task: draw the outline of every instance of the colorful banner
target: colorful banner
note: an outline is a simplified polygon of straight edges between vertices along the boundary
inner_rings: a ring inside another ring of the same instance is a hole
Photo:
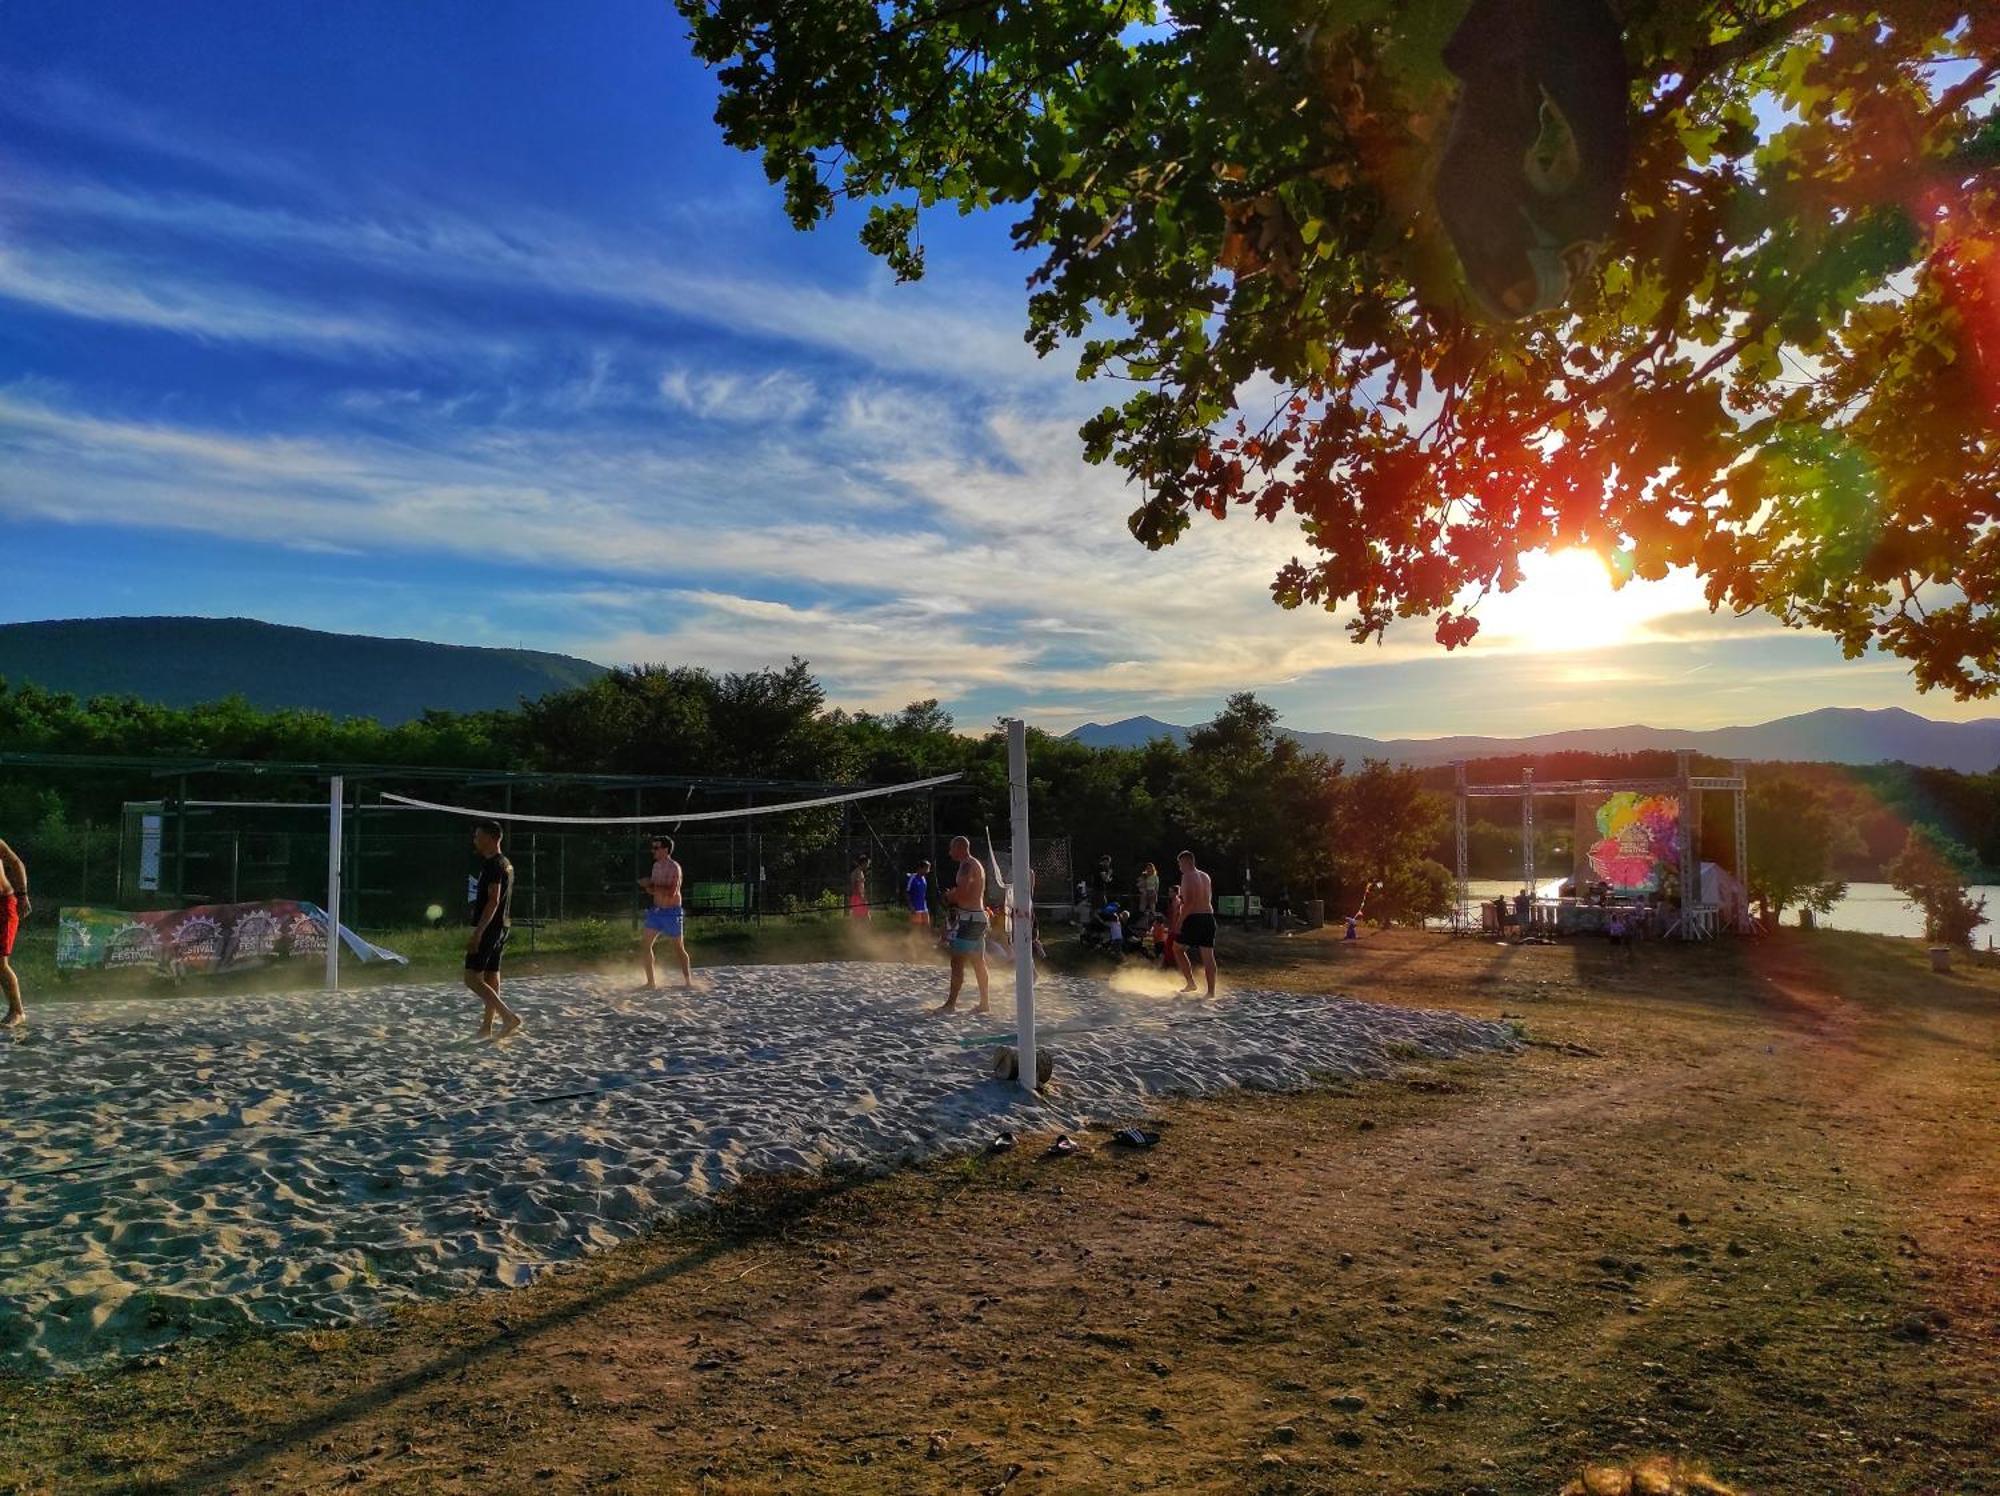
[[[1594,819],[1595,838],[1589,846],[1588,861],[1591,873],[1621,895],[1659,892],[1677,863],[1677,841],[1680,807],[1676,796],[1621,791],[1610,796],[1597,808]]]
[[[245,969],[288,957],[325,955],[328,918],[316,905],[297,901],[264,902],[197,906],[176,910],[128,912],[79,907],[60,909],[56,956],[58,970],[145,969],[177,975]],[[343,926],[340,933],[347,952],[362,962],[384,961],[407,965],[407,958],[362,939]]]

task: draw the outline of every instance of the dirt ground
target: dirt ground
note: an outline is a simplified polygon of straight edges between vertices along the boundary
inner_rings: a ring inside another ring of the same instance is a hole
[[[1224,960],[1257,982],[1519,1017],[1531,1041],[1518,1057],[1419,1070],[1398,1081],[1297,1096],[1246,1095],[1163,1107],[1159,1148],[1043,1160],[1035,1147],[876,1178],[762,1185],[710,1220],[669,1229],[530,1288],[408,1310],[387,1327],[208,1345],[102,1377],[0,1385],[0,1491],[1182,1492],[1551,1493],[1591,1462],[1673,1453],[1747,1493],[2000,1493],[2000,971],[1931,975],[1916,945],[1820,932],[1614,961],[1602,946],[1515,948],[1413,933],[1241,943]]]

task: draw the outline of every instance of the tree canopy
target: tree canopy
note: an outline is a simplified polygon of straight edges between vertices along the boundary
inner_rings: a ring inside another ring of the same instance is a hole
[[[1624,579],[1692,568],[1715,608],[1755,610],[1907,659],[1920,686],[1986,697],[2000,680],[2000,118],[2000,6],[1964,0],[1614,0],[1631,74],[1630,175],[1606,252],[1557,308],[1497,325],[1475,311],[1432,190],[1456,92],[1441,53],[1468,0],[1036,0],[676,0],[722,87],[717,116],[730,143],[759,152],[796,225],[815,226],[845,200],[869,203],[860,238],[906,279],[923,273],[922,212],[1012,208],[1014,244],[1035,255],[1025,334],[1040,352],[1081,339],[1081,374],[1132,386],[1083,427],[1086,455],[1125,468],[1142,493],[1129,525],[1148,547],[1172,543],[1198,515],[1297,516],[1303,548],[1273,579],[1277,603],[1338,611],[1357,640],[1380,637],[1396,618],[1429,617],[1446,648],[1474,637],[1479,599],[1518,584],[1524,554],[1587,546]]]
[[[1847,883],[1833,872],[1837,862],[1860,844],[1850,822],[1837,818],[1830,800],[1811,785],[1794,777],[1776,777],[1753,786],[1748,793],[1747,814],[1750,851],[1747,891],[1774,919],[1795,904],[1823,915],[1830,912],[1846,894]]]
[[[1966,888],[1973,860],[1970,851],[1933,826],[1911,825],[1903,850],[1884,872],[1889,882],[1925,914],[1926,938],[1954,944],[1969,944],[1976,927],[1986,923],[1984,898],[1973,899]]]

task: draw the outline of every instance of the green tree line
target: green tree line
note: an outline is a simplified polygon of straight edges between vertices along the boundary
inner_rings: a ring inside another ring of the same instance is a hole
[[[260,710],[237,698],[179,709],[122,697],[78,698],[31,685],[0,686],[0,743],[7,751],[151,759],[210,758],[260,765],[392,765],[419,768],[890,784],[950,772],[965,776],[960,792],[939,803],[939,833],[1004,831],[1008,815],[1004,737],[997,731],[965,733],[934,700],[885,714],[832,709],[808,665],[795,659],[787,667],[737,673],[651,666],[623,669],[510,710],[428,714],[399,726],[297,710]],[[1137,749],[1100,749],[1037,731],[1029,735],[1034,835],[1068,837],[1079,871],[1110,854],[1122,887],[1150,860],[1172,881],[1171,857],[1184,845],[1196,851],[1223,890],[1321,900],[1388,922],[1447,912],[1451,879],[1433,855],[1448,826],[1448,801],[1424,787],[1417,772],[1371,763],[1355,769],[1304,749],[1279,730],[1276,711],[1245,692],[1183,746],[1162,740]],[[78,854],[78,827],[113,822],[125,802],[172,796],[176,781],[150,767],[15,768],[0,783],[0,832],[47,865]],[[197,792],[210,799],[314,798],[325,792],[318,776],[270,768],[201,776]],[[535,808],[574,814],[626,814],[631,807],[585,785],[536,787]],[[903,842],[925,833],[925,806],[891,800],[870,808],[871,828]],[[791,818],[790,835],[801,844],[829,843],[838,833],[837,813]],[[720,798],[688,792],[687,809],[742,802],[740,789]],[[378,788],[404,788],[391,776],[369,781]]]
[[[0,747],[8,751],[166,760],[199,757],[266,765],[294,763],[889,784],[942,773],[964,774],[963,791],[939,803],[940,832],[1006,826],[1005,745],[998,731],[966,732],[933,700],[882,713],[835,710],[805,662],[779,668],[727,674],[688,667],[630,667],[506,711],[433,712],[397,726],[306,711],[258,709],[237,698],[176,709],[125,697],[78,698],[28,684],[0,687]],[[1345,764],[1305,750],[1279,729],[1276,710],[1245,692],[1183,746],[1163,739],[1137,749],[1099,748],[1031,730],[1030,764],[1035,834],[1069,838],[1079,874],[1108,853],[1124,884],[1149,860],[1169,876],[1177,849],[1192,846],[1225,890],[1328,900],[1331,908],[1393,922],[1444,913],[1450,904],[1452,770]],[[2000,864],[2000,776],[1905,766],[1751,765],[1749,888],[1772,911],[1831,908],[1850,880],[1910,880],[1914,898],[1954,934],[1964,919],[1939,889],[1955,869],[1960,887]],[[87,855],[79,827],[113,824],[123,802],[171,797],[176,784],[148,767],[83,771],[10,767],[0,781],[0,831],[52,869]],[[1530,767],[1539,779],[1669,777],[1675,756],[1663,752],[1616,755],[1570,753],[1480,761],[1467,766],[1473,782],[1515,782]],[[1473,876],[1513,878],[1521,867],[1518,801],[1474,801],[1467,842]],[[325,792],[317,778],[247,770],[198,782],[206,798],[313,798]],[[1538,808],[1536,865],[1553,875],[1571,864],[1575,831],[1563,803]],[[621,814],[631,807],[587,787],[537,787],[535,806],[560,813]],[[1703,855],[1728,867],[1735,857],[1728,799],[1712,794],[1704,800]],[[892,800],[871,811],[871,826],[905,842],[926,833],[925,806]],[[801,846],[829,843],[839,832],[837,814],[795,819],[789,832]],[[736,798],[688,798],[692,809],[742,801]],[[1697,762],[1697,772],[1725,772],[1722,763]]]

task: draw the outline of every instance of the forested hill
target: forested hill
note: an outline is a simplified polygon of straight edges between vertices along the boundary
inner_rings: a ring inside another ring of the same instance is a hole
[[[1896,762],[1981,775],[2000,766],[2000,719],[1938,722],[1901,709],[1826,708],[1752,725],[1706,730],[1665,729],[1641,726],[1578,729],[1510,739],[1466,736],[1428,739],[1377,739],[1341,733],[1285,730],[1307,749],[1357,764],[1371,758],[1418,767],[1504,757],[1521,760],[1552,756],[1595,757],[1664,752],[1684,748],[1720,761],[1815,762],[1861,765]],[[1090,723],[1073,730],[1070,736],[1093,747],[1136,747],[1161,738],[1184,744],[1190,729],[1146,716],[1107,724]]]
[[[329,633],[238,618],[129,617],[0,624],[0,678],[14,684],[31,683],[86,698],[101,695],[130,696],[165,706],[186,706],[236,695],[263,709],[302,708],[401,724],[433,709],[463,712],[504,709],[602,676],[604,668],[582,659],[538,651],[446,645],[416,640]]]

